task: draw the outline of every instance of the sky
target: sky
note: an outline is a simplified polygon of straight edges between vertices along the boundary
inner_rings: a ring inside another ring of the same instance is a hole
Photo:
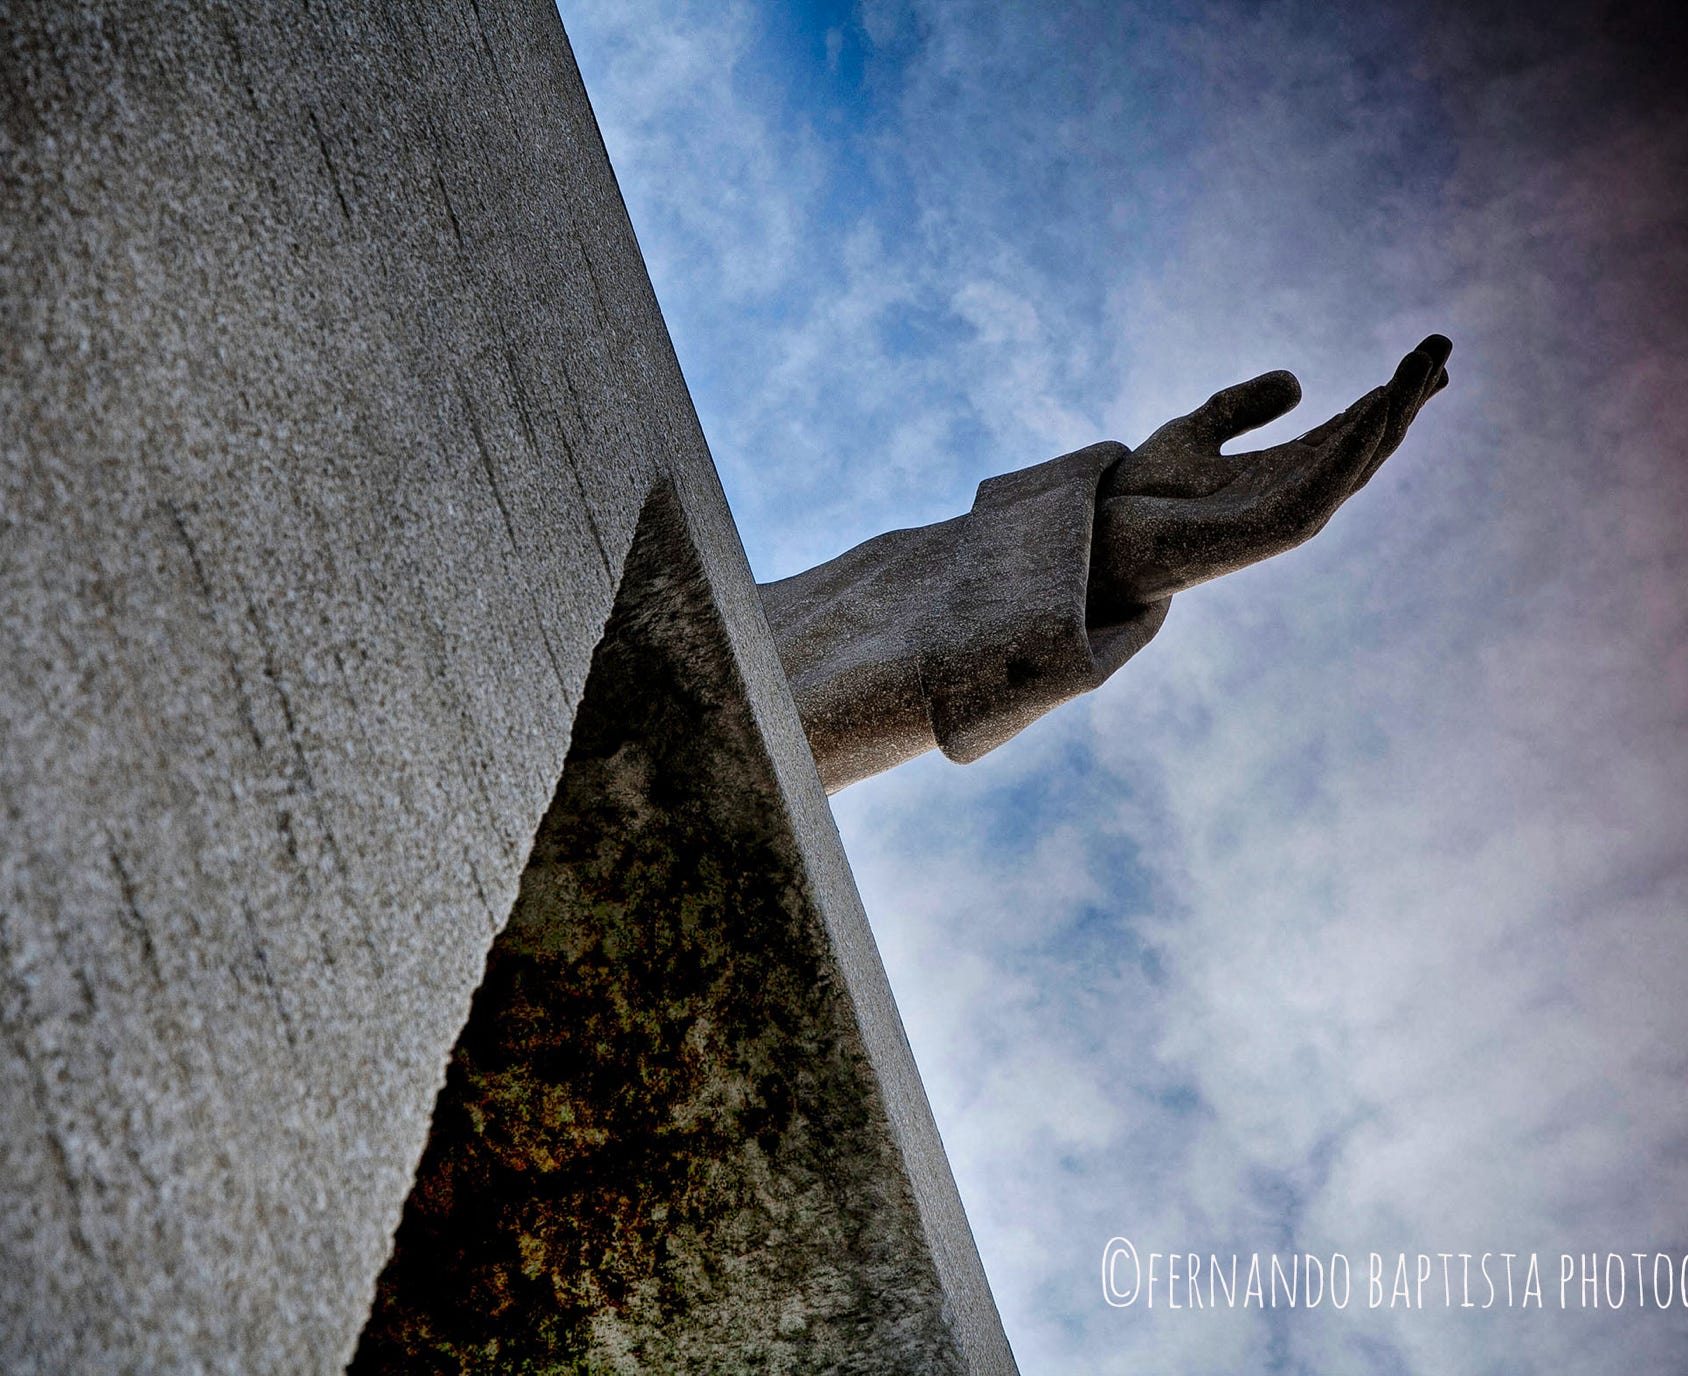
[[[1452,382],[1369,486],[1302,549],[1175,597],[1165,629],[1111,681],[965,769],[932,755],[836,794],[833,805],[1011,1342],[1028,1373],[1671,1373],[1688,1365],[1688,1306],[1661,1310],[1630,1254],[1688,1256],[1688,177],[1684,47],[1664,6],[1257,3],[563,0],[561,11],[753,569],[763,582],[802,570],[878,532],[965,512],[978,481],[1107,437],[1132,445],[1221,386],[1278,367],[1300,376],[1305,402],[1258,438],[1288,439],[1387,378],[1398,356],[1433,329],[1453,338]],[[1349,1259],[1349,1306],[1195,1309],[1105,1303],[1100,1259],[1114,1235],[1147,1252]],[[1458,1266],[1446,1303],[1439,1253],[1491,1260],[1538,1254],[1544,1306],[1462,1309]],[[1560,1306],[1560,1255],[1624,1256],[1625,1305],[1583,1308],[1579,1273]],[[1394,1265],[1423,1251],[1437,1266],[1422,1309],[1394,1299]],[[1384,1258],[1384,1302],[1368,1303],[1370,1253]]]

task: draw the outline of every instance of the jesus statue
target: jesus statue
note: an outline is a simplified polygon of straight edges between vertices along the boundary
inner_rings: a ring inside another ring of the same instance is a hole
[[[830,793],[934,748],[960,764],[979,758],[1061,702],[1099,686],[1156,634],[1176,593],[1299,545],[1318,532],[1400,444],[1421,407],[1446,384],[1451,342],[1432,334],[1403,358],[1390,381],[1295,440],[1231,457],[1220,453],[1224,443],[1287,414],[1300,400],[1299,382],[1288,371],[1274,371],[1221,390],[1192,412],[1164,424],[1134,450],[1110,440],[981,483],[970,512],[936,524],[884,533],[809,571],[761,587],[762,600],[823,782]]]

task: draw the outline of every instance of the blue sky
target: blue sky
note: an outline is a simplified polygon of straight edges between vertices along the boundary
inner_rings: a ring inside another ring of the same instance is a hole
[[[1688,805],[1688,625],[1683,598],[1688,499],[1688,239],[1683,218],[1688,136],[1667,38],[1644,5],[1608,15],[1453,5],[861,3],[820,5],[566,0],[561,9],[753,567],[764,581],[798,571],[882,530],[963,512],[979,480],[1105,437],[1134,443],[1220,386],[1277,366],[1297,372],[1307,400],[1264,438],[1293,435],[1386,377],[1398,355],[1434,328],[1455,339],[1454,381],[1375,480],[1307,547],[1177,598],[1162,634],[1109,684],[965,770],[932,756],[837,795],[834,807],[1021,1367],[1029,1372],[1679,1372],[1688,1349],[1688,1311],[1409,1311],[1181,1312],[1109,1309],[1097,1283],[1104,1241],[1200,1253],[1466,1251],[1688,1251]]]

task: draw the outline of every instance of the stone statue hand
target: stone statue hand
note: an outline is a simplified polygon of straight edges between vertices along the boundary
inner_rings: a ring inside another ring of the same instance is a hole
[[[1320,530],[1348,497],[1360,488],[1397,447],[1423,404],[1449,381],[1444,367],[1453,346],[1445,337],[1432,334],[1403,359],[1389,383],[1370,392],[1320,426],[1287,443],[1228,457],[1219,452],[1224,443],[1285,414],[1300,402],[1300,385],[1291,373],[1277,370],[1222,390],[1196,410],[1161,427],[1110,471],[1100,488],[1091,579],[1091,621],[1109,623],[1128,611],[1301,544]]]

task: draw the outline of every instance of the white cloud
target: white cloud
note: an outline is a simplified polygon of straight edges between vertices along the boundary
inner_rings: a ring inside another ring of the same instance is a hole
[[[659,289],[701,278],[716,301],[739,310],[778,290],[794,270],[806,214],[805,201],[819,173],[815,151],[803,131],[783,124],[778,112],[740,100],[741,70],[757,38],[757,11],[745,0],[655,9],[602,0],[571,0],[563,15],[584,68],[591,71],[594,108],[635,216],[635,227]]]

